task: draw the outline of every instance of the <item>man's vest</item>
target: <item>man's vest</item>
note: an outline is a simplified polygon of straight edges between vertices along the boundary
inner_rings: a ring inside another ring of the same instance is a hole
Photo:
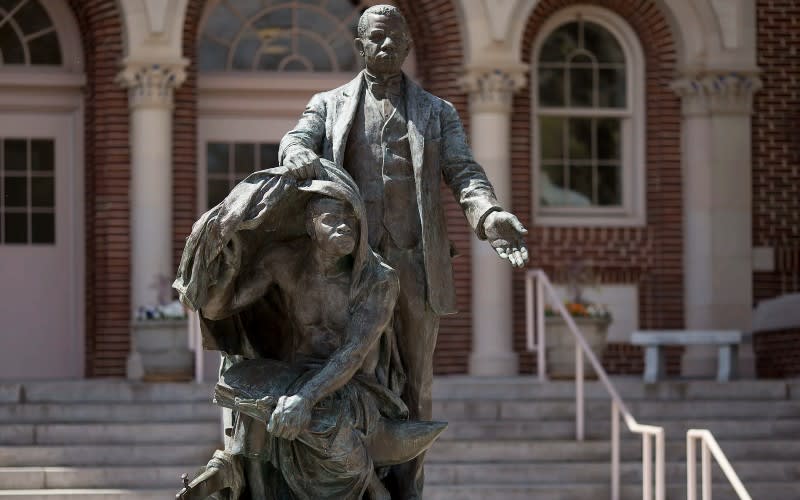
[[[376,250],[381,248],[387,233],[397,248],[415,248],[420,241],[421,232],[415,182],[406,119],[405,98],[401,96],[393,99],[396,106],[375,98],[365,84],[349,135],[345,152],[344,167],[353,177],[360,190],[367,213],[370,246]]]

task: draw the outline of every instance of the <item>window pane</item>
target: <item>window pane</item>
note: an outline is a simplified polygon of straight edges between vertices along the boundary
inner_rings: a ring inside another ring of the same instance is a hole
[[[215,41],[204,38],[199,43],[198,67],[201,72],[212,71],[223,71],[227,69],[227,62],[228,48]]]
[[[33,177],[31,180],[31,205],[34,207],[46,207],[50,208],[55,207],[54,180],[52,177]]]
[[[592,96],[594,85],[593,69],[587,68],[571,68],[569,73],[570,75],[570,106],[577,107],[593,107],[593,102]]]
[[[583,26],[584,30],[583,34],[584,38],[584,47],[596,55],[598,62],[605,63],[624,63],[625,59],[622,49],[614,36],[600,25],[590,22],[584,22]]]
[[[228,173],[229,157],[229,145],[226,143],[219,143],[211,142],[207,144],[207,173]]]
[[[324,37],[329,36],[337,31],[339,27],[339,23],[334,21],[333,19],[322,14],[318,11],[306,8],[298,11],[297,22],[296,26],[301,29],[320,34]]]
[[[540,131],[540,144],[541,158],[545,160],[550,159],[562,159],[564,156],[564,131],[565,119],[560,117],[548,117],[542,116],[539,121]]]
[[[621,168],[617,165],[602,165],[598,167],[598,204],[602,206],[622,206]]]
[[[31,141],[31,167],[33,171],[48,172],[54,172],[54,141],[49,139],[35,139]]]
[[[569,118],[569,157],[574,160],[579,159],[592,159],[592,119],[586,118]]]
[[[62,61],[58,38],[56,32],[52,32],[29,41],[28,45],[32,64],[47,65],[60,65]]]
[[[18,9],[14,16],[15,19],[25,35],[29,35],[38,32],[51,26],[52,24],[46,12],[36,0],[30,0],[23,3],[22,7]]]
[[[31,242],[37,244],[50,244],[55,242],[55,218],[54,214],[38,214],[32,214]]]
[[[4,139],[4,167],[6,171],[14,170],[15,171],[27,171],[27,141],[24,139]]]
[[[352,41],[343,39],[332,42],[332,48],[338,61],[340,71],[355,71],[360,69],[361,62],[359,58],[356,57],[356,53]]]
[[[226,180],[209,180],[207,186],[207,197],[208,207],[213,207],[224,199],[230,191],[229,182]]]
[[[247,175],[255,170],[255,145],[250,143],[237,143],[234,147],[234,169],[237,174],[243,174]]]
[[[247,71],[252,70],[255,64],[257,55],[259,50],[262,46],[262,41],[254,36],[248,35],[240,40],[235,49],[232,65],[233,70]]]
[[[22,43],[14,30],[8,22],[6,24],[0,27],[0,50],[2,53],[2,60],[3,64],[26,64],[25,55]]]
[[[272,168],[278,166],[278,144],[260,144],[260,162],[259,169],[267,169]]]
[[[4,243],[20,243],[24,244],[28,243],[28,231],[27,214],[13,213],[6,213],[4,219],[5,232],[4,237]]]
[[[598,106],[603,107],[626,108],[626,77],[624,68],[614,68],[610,69],[599,69],[599,101]]]
[[[541,176],[539,180],[539,193],[541,206],[559,206],[564,205],[565,183],[564,169],[563,165],[547,165],[542,167]]]
[[[4,205],[7,207],[27,207],[27,177],[14,177],[6,176],[4,182]]]
[[[204,29],[204,33],[209,35],[215,39],[223,41],[231,42],[239,30],[242,23],[241,19],[234,14],[223,4],[219,4],[217,8],[209,15]]]
[[[547,62],[556,62],[565,61],[571,52],[575,50],[578,46],[578,23],[571,22],[562,26],[549,35],[542,47],[538,61]]]
[[[317,40],[309,36],[299,36],[297,41],[299,54],[310,60],[314,71],[333,71],[333,63],[327,51]]]
[[[247,17],[257,14],[264,6],[264,0],[235,0],[234,5],[237,11],[244,16]]]
[[[288,63],[284,65],[283,70],[289,72],[289,71],[298,72],[313,71],[314,67],[310,65],[310,63],[306,61],[297,59],[291,59]]]
[[[293,25],[292,20],[292,9],[287,7],[276,10],[274,10],[260,17],[252,23],[256,29],[282,28],[287,30],[291,29]]]
[[[597,141],[598,159],[603,160],[616,160],[620,159],[620,120],[615,118],[602,118],[597,120]]]
[[[592,204],[593,196],[593,180],[592,173],[593,167],[580,165],[571,165],[569,171],[568,187],[569,189],[569,197],[567,201],[569,205],[583,206]]]
[[[539,99],[539,104],[542,106],[561,107],[565,105],[564,76],[565,70],[561,68],[541,68],[538,73]]]

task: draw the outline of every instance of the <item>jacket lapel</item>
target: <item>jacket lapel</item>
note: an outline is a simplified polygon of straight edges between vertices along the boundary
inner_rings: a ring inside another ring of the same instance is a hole
[[[363,72],[344,87],[340,94],[336,95],[334,121],[332,133],[333,149],[333,160],[336,165],[342,168],[344,157],[344,150],[346,146],[347,138],[359,103],[364,80]]]
[[[408,116],[408,131],[409,143],[412,155],[412,162],[416,176],[419,180],[420,176],[420,172],[423,165],[425,141],[424,135],[429,121],[431,110],[431,101],[419,85],[406,76],[405,78],[406,86],[406,104]]]

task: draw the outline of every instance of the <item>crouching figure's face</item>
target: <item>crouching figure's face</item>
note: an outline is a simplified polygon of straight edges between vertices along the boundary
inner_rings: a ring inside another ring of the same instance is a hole
[[[358,223],[349,204],[345,202],[330,198],[320,198],[311,201],[306,210],[308,234],[324,253],[337,256],[345,256],[350,254],[354,251],[359,235]]]

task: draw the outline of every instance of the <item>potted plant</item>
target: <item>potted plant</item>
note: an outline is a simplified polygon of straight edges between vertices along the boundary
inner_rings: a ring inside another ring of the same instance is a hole
[[[609,309],[605,305],[587,301],[583,295],[583,289],[586,284],[594,281],[594,277],[588,265],[581,263],[571,265],[567,272],[567,281],[568,299],[564,301],[567,312],[571,315],[579,330],[583,335],[597,359],[601,360],[607,341],[607,331],[612,319]],[[548,305],[545,310],[546,350],[548,376],[555,379],[575,377],[575,337],[557,309]],[[589,378],[596,378],[596,373],[584,355],[584,375]]]
[[[134,380],[155,381],[187,381],[193,379],[194,365],[194,356],[189,347],[187,314],[182,304],[177,300],[169,301],[171,295],[163,290],[159,295],[160,304],[153,306],[140,306],[131,325],[131,347],[126,366],[127,378]],[[168,290],[168,283],[164,288]]]

